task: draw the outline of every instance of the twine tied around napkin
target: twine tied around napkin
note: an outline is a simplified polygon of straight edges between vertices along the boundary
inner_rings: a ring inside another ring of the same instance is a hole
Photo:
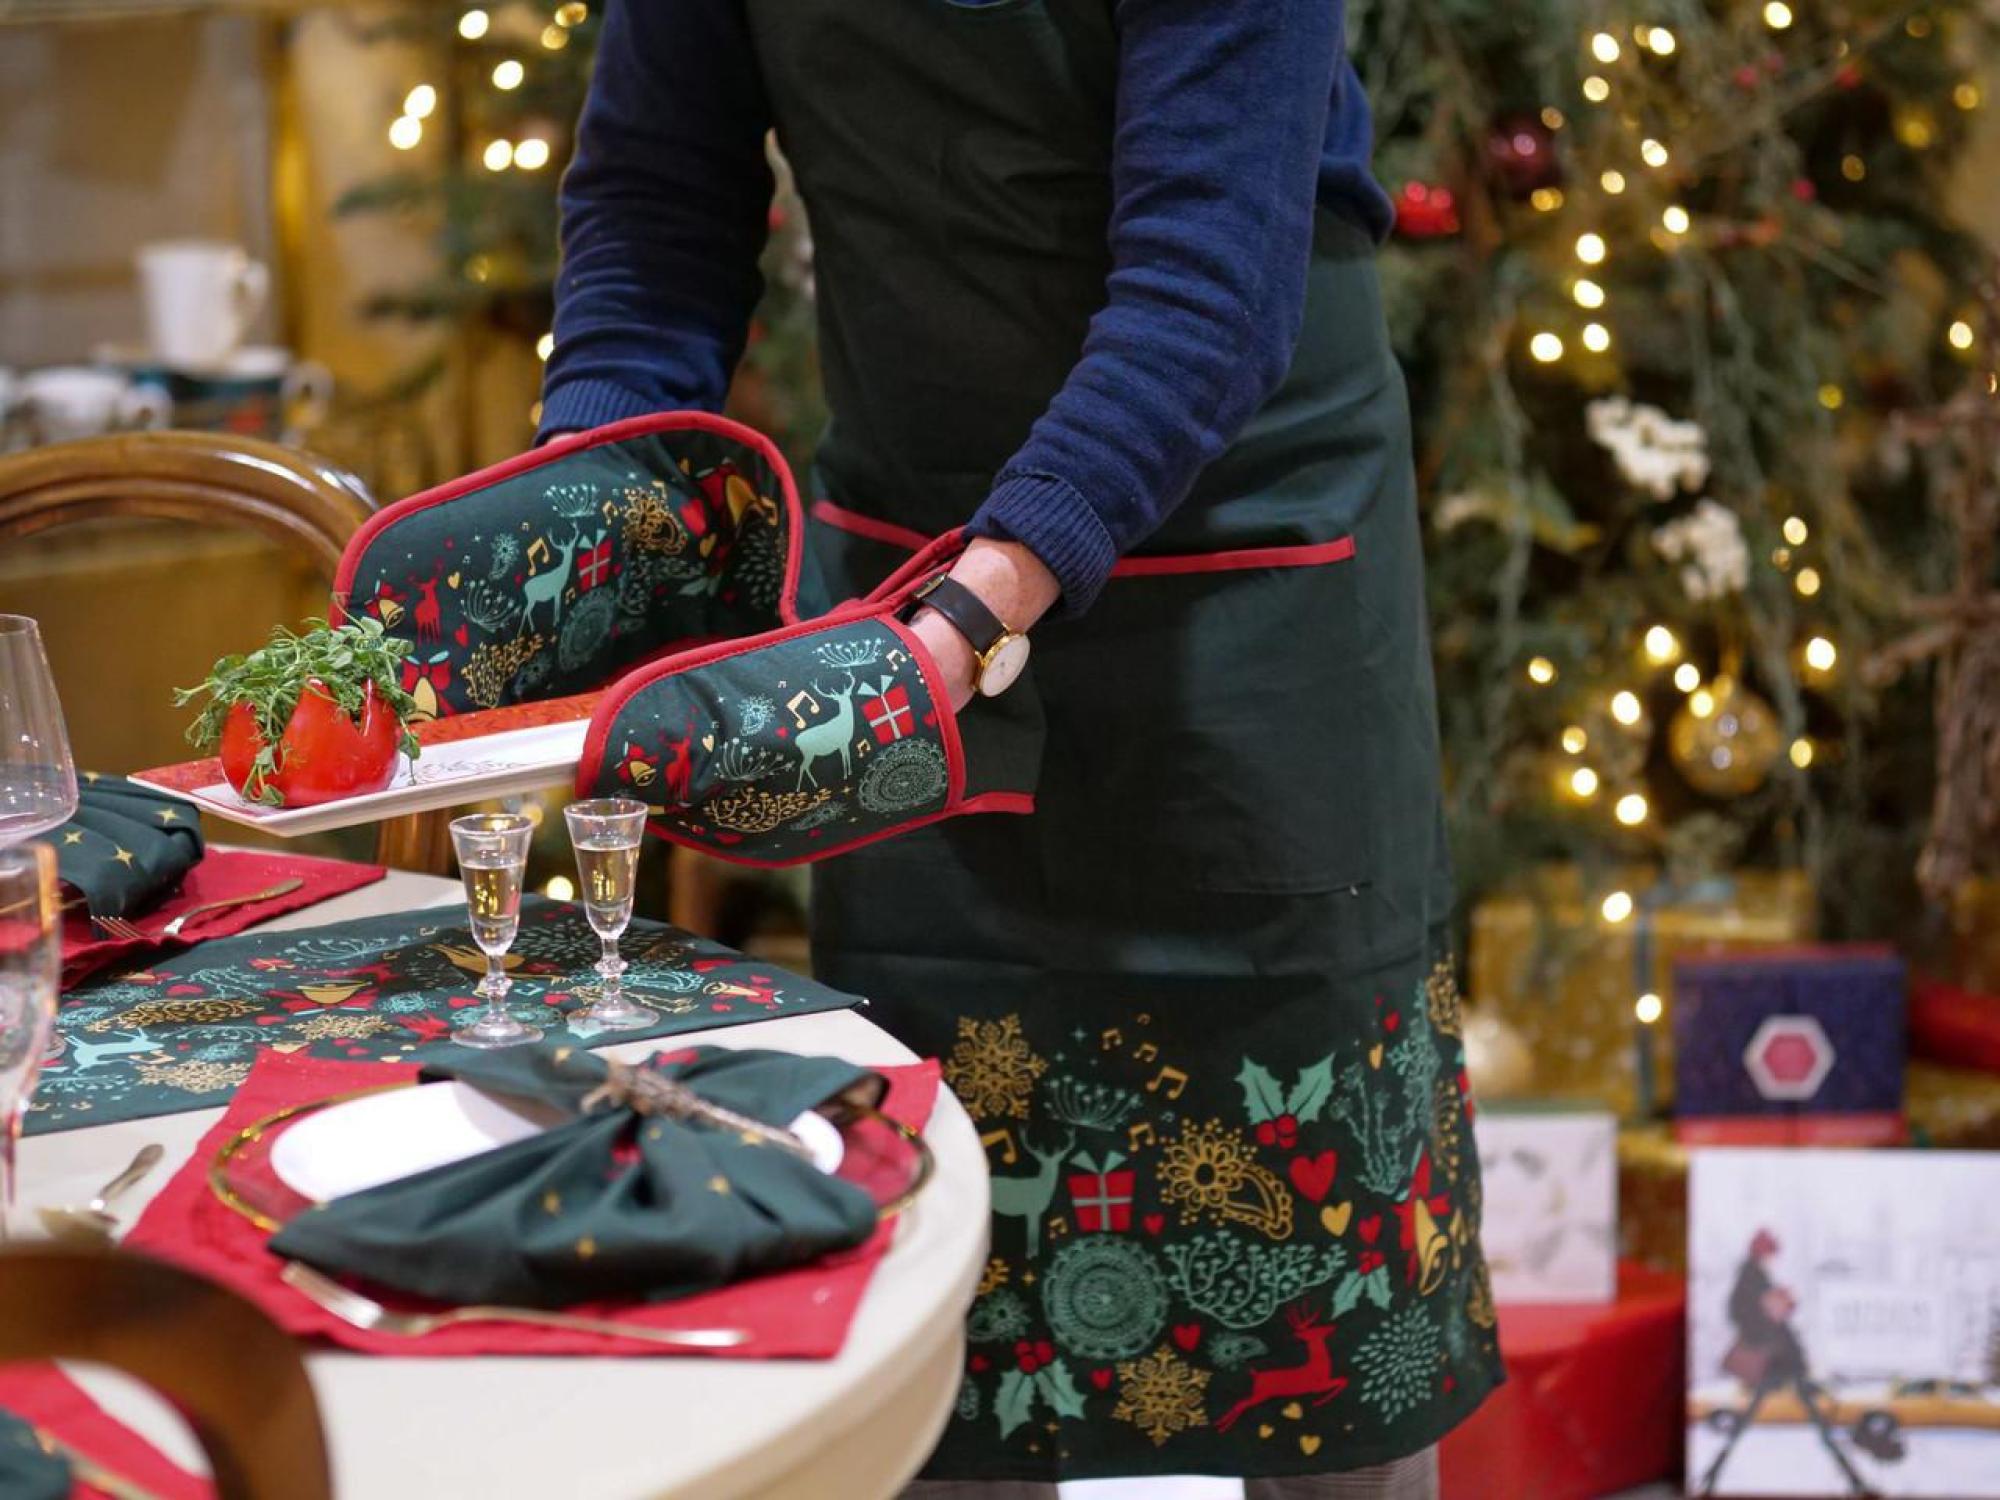
[[[668,1300],[861,1245],[875,1229],[878,1211],[868,1192],[764,1141],[776,1122],[788,1123],[806,1110],[880,1098],[882,1077],[843,1060],[764,1050],[700,1048],[627,1066],[574,1047],[536,1046],[435,1057],[426,1068],[493,1093],[548,1107],[569,1118],[526,1139],[324,1203],[295,1217],[270,1240],[270,1250],[321,1269],[436,1300],[552,1307],[611,1300]],[[759,1125],[757,1133],[715,1125],[718,1112]],[[660,1105],[683,1094],[696,1096],[700,1109]]]
[[[712,1102],[655,1069],[605,1057],[605,1079],[579,1102],[580,1113],[594,1114],[600,1106],[628,1109],[641,1116],[696,1120],[740,1133],[750,1143],[760,1141],[788,1150],[806,1160],[814,1160],[810,1151],[793,1132]],[[838,1102],[858,1106],[872,1103],[881,1092],[880,1081],[870,1075],[842,1093]]]

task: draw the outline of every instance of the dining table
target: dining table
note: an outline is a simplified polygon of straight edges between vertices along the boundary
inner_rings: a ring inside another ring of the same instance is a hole
[[[984,1149],[965,1110],[943,1089],[925,1132],[937,1170],[899,1223],[838,1356],[824,1360],[748,1360],[693,1357],[381,1357],[315,1347],[306,1361],[329,1446],[335,1495],[360,1500],[478,1496],[485,1500],[637,1500],[666,1497],[867,1500],[895,1494],[918,1468],[952,1414],[966,1358],[963,1319],[986,1263],[990,1189]],[[22,1143],[17,1233],[31,1233],[39,1206],[84,1203],[145,1144],[157,1141],[166,1151],[160,1166],[117,1204],[121,1224],[130,1225],[222,1114],[211,1109],[30,1137]],[[792,1016],[674,1037],[674,1044],[777,1048],[877,1065],[914,1062],[916,1056],[856,1009]],[[463,901],[457,881],[392,870],[382,881],[271,921],[264,930],[294,929]],[[204,1467],[194,1439],[159,1400],[123,1376],[90,1367],[66,1368],[108,1410],[191,1470]],[[602,1048],[609,1057],[643,1057],[660,1044],[645,1041]]]

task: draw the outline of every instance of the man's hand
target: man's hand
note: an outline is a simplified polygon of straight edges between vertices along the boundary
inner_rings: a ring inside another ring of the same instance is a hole
[[[1011,542],[982,538],[973,540],[950,571],[952,579],[973,591],[1004,624],[1016,632],[1026,632],[1057,600],[1061,589],[1054,576],[1027,547]],[[930,651],[944,677],[954,711],[962,708],[971,699],[976,661],[971,645],[950,622],[933,609],[923,608],[912,621],[912,628]]]

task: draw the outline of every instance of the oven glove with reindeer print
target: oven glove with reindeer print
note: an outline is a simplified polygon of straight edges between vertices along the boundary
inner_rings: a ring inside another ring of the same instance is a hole
[[[578,796],[630,796],[648,804],[654,833],[740,864],[788,865],[821,859],[944,818],[973,812],[1031,812],[1044,731],[1039,703],[1026,677],[996,698],[977,698],[955,715],[930,654],[900,617],[916,587],[960,550],[955,533],[933,543],[871,595],[802,624],[674,655],[628,674],[602,696],[594,713],[576,783]]]
[[[795,482],[779,451],[759,433],[706,412],[670,411],[623,421],[563,439],[386,507],[356,531],[335,574],[335,619],[371,618],[412,646],[402,674],[423,719],[564,697],[601,688],[638,664],[709,641],[749,636],[796,622],[804,534]]]

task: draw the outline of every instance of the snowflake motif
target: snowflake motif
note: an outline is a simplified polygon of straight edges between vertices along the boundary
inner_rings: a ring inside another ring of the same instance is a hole
[[[246,1078],[250,1070],[250,1063],[185,1060],[139,1070],[143,1081],[151,1085],[163,1085],[194,1094],[207,1094],[233,1089]]]
[[[560,666],[565,672],[574,672],[590,666],[612,635],[617,605],[611,590],[599,588],[586,592],[565,617],[559,633],[557,655]]]
[[[1150,1357],[1118,1363],[1119,1399],[1112,1417],[1129,1422],[1142,1431],[1158,1446],[1180,1431],[1207,1424],[1204,1395],[1212,1373],[1189,1365],[1163,1344]]]
[[[493,538],[490,549],[489,579],[500,579],[512,570],[518,562],[520,554],[518,541],[510,534],[502,533]]]
[[[863,807],[876,814],[893,815],[917,810],[942,802],[948,788],[949,776],[945,753],[930,740],[912,738],[898,741],[875,755],[862,773],[857,794]]]
[[[776,706],[771,698],[757,694],[749,694],[740,699],[737,705],[740,722],[739,732],[744,735],[754,735],[770,725],[776,717]]]
[[[1034,1053],[1022,1033],[1018,1016],[1011,1015],[989,1023],[963,1016],[958,1019],[957,1040],[943,1070],[945,1080],[975,1116],[1027,1119],[1034,1081],[1046,1070],[1046,1061]]]
[[[1024,1298],[1015,1291],[1002,1289],[994,1292],[976,1302],[967,1318],[966,1337],[973,1343],[999,1342],[1023,1338],[1032,1327],[1030,1310]]]
[[[1437,1326],[1423,1306],[1409,1306],[1388,1315],[1355,1353],[1355,1365],[1362,1373],[1359,1391],[1361,1401],[1378,1409],[1386,1422],[1420,1406],[1431,1394],[1443,1353]]]
[[[222,1042],[199,1047],[191,1053],[193,1059],[206,1062],[226,1062],[241,1056],[245,1049],[241,1044]]]
[[[335,1013],[309,1018],[297,1024],[294,1032],[301,1037],[313,1041],[363,1038],[391,1029],[393,1023],[375,1015],[351,1013]]]

